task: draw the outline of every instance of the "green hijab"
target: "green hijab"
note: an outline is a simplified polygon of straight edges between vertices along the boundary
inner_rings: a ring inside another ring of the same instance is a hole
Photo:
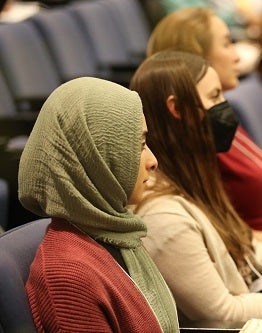
[[[137,93],[112,82],[96,78],[86,77],[72,80],[58,87],[47,99],[42,108],[21,157],[19,169],[19,198],[24,207],[41,216],[61,217],[95,239],[119,247],[131,277],[144,295],[157,317],[162,328],[163,332],[178,332],[177,316],[174,301],[162,277],[148,254],[142,246],[141,240],[146,234],[146,227],[140,218],[127,209],[127,202],[134,188],[138,173],[141,153],[142,125],[143,114],[141,101]]]

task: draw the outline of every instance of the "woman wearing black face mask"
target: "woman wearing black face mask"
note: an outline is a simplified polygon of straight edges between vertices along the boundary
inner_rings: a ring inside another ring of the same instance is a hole
[[[189,320],[221,320],[246,321],[251,318],[262,318],[262,294],[258,293],[262,288],[262,282],[259,278],[262,271],[262,260],[258,254],[262,248],[262,244],[253,239],[251,230],[238,215],[232,206],[223,187],[218,168],[216,155],[217,151],[229,149],[237,126],[237,122],[229,105],[225,100],[222,93],[221,84],[215,71],[203,58],[192,54],[169,51],[163,51],[148,58],[141,64],[132,79],[130,87],[138,92],[141,98],[149,132],[148,143],[158,160],[159,168],[143,200],[136,209],[148,227],[148,235],[144,240],[144,244],[159,268],[174,294],[179,311],[181,325]]]
[[[239,82],[239,57],[230,38],[230,32],[224,21],[209,8],[202,7],[189,7],[177,10],[164,17],[155,27],[150,37],[147,48],[147,56],[163,50],[170,49],[192,53],[201,56],[209,61],[210,65],[215,69],[221,82],[223,92],[236,88]],[[230,150],[217,155],[222,181],[236,211],[251,228],[257,230],[262,230],[262,207],[261,203],[262,191],[262,151],[255,143],[241,125],[237,129]],[[249,113],[249,109],[244,111]]]
[[[234,137],[238,124],[238,120],[232,108],[228,102],[224,101],[211,107],[208,111],[208,115],[210,119],[211,126],[215,144],[216,150],[218,152],[226,152],[230,149],[232,141]]]

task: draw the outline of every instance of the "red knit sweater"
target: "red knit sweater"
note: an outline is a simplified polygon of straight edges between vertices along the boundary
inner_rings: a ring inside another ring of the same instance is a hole
[[[27,292],[35,324],[39,332],[90,332],[97,333],[101,332],[144,333],[158,333],[162,332],[157,320],[146,300],[126,273],[113,258],[107,250],[89,237],[83,234],[65,222],[53,220],[42,243],[41,244],[31,267],[30,275],[26,285]]]
[[[246,223],[251,227],[258,230],[262,230],[262,151],[250,138],[243,128],[239,127],[237,131],[230,150],[226,153],[222,153],[218,154],[218,160],[224,184],[227,192],[236,210]]]

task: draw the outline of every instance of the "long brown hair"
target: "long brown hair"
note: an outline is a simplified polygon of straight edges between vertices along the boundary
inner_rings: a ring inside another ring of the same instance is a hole
[[[209,66],[208,62],[201,57],[189,53],[170,51],[162,51],[148,58],[139,66],[130,83],[130,89],[137,91],[141,98],[149,132],[147,141],[158,160],[160,173],[164,174],[171,185],[168,189],[156,186],[154,195],[161,195],[166,191],[183,196],[203,210],[209,218],[211,222],[220,235],[236,264],[240,266],[244,259],[244,255],[251,249],[251,229],[242,221],[233,208],[224,190],[218,168],[214,143],[208,117],[196,88],[197,84],[205,74]],[[170,95],[174,95],[176,107],[180,117],[174,117],[167,108],[166,101]]]
[[[212,42],[212,36],[210,30],[210,18],[215,14],[211,9],[202,7],[187,7],[173,12],[161,19],[154,29],[150,37],[147,48],[147,56],[150,56],[155,53],[164,50],[172,48],[178,51],[190,52],[205,57],[203,58],[208,58]]]

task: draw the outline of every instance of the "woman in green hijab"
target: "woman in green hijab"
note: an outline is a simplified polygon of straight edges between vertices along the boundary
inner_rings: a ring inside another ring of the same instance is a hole
[[[41,216],[51,216],[52,220],[32,264],[26,288],[35,324],[38,332],[144,332],[178,332],[177,316],[174,301],[161,275],[142,246],[141,240],[146,234],[146,225],[127,208],[127,204],[135,204],[139,201],[146,186],[150,172],[156,168],[157,162],[154,156],[147,146],[145,137],[147,129],[139,96],[126,88],[111,82],[95,78],[79,78],[68,82],[57,88],[49,97],[43,106],[21,157],[19,172],[19,198],[24,207]]]

